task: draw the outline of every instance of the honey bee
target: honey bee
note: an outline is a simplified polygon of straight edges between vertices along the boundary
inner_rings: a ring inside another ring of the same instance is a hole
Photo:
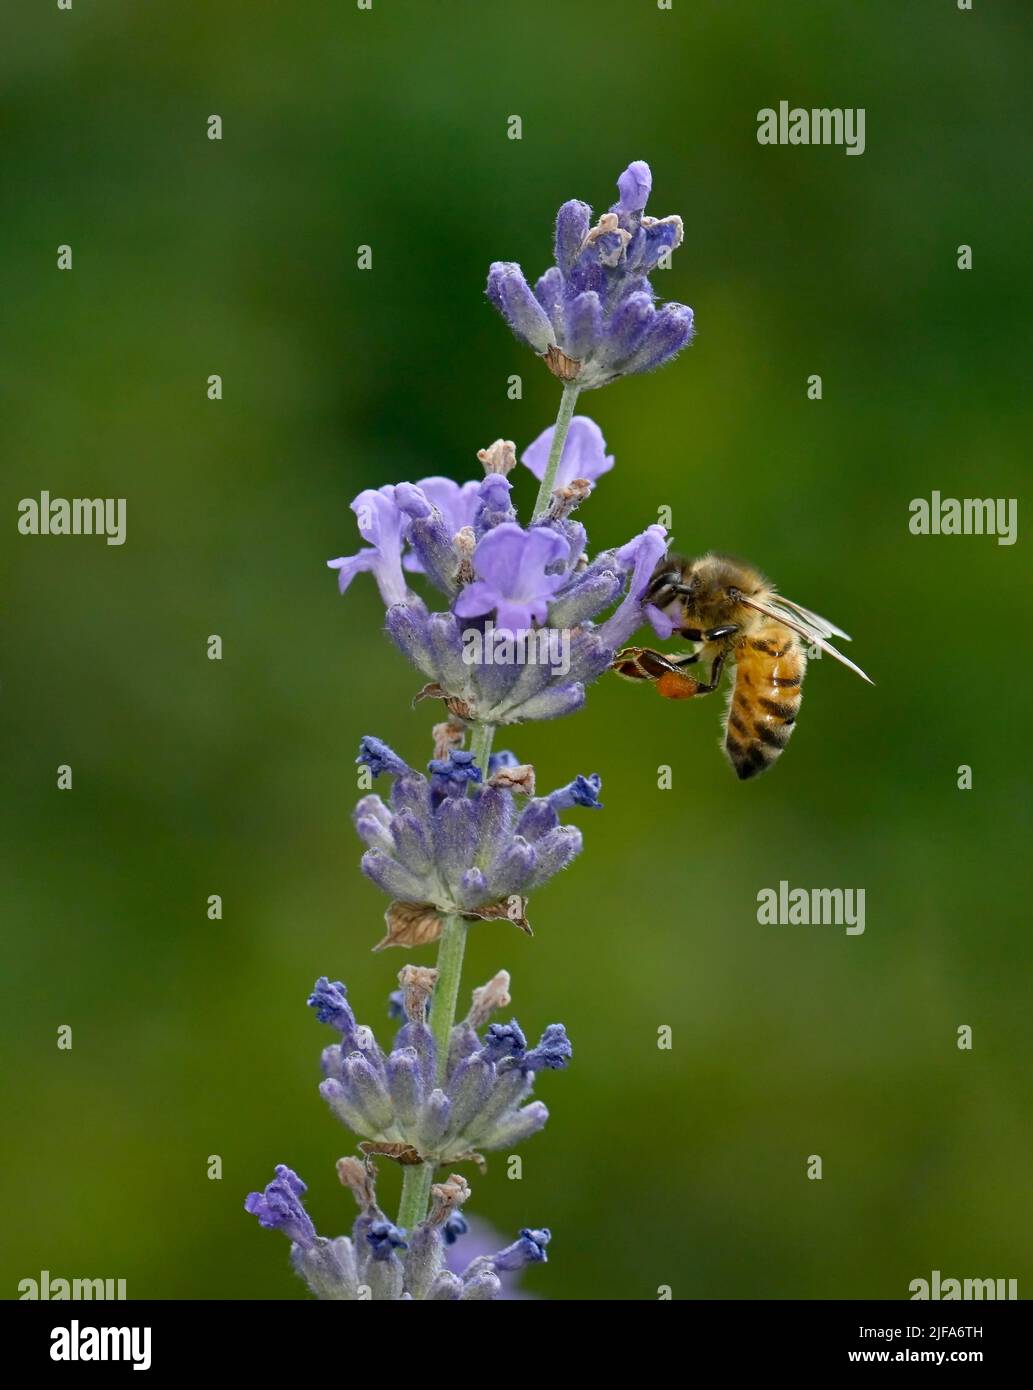
[[[627,679],[653,682],[661,697],[685,700],[717,690],[726,662],[734,664],[734,679],[724,721],[724,750],[740,780],[760,775],[777,760],[790,738],[798,714],[809,646],[814,646],[838,660],[870,684],[874,684],[863,671],[828,642],[831,636],[851,640],[839,627],[776,593],[770,582],[750,566],[726,556],[710,553],[694,560],[666,557],[655,570],[642,600],[668,614],[680,635],[701,646],[689,655],[666,654],[649,648],[629,647],[617,653],[611,669]],[[710,669],[703,679],[687,674],[685,668],[698,663]]]

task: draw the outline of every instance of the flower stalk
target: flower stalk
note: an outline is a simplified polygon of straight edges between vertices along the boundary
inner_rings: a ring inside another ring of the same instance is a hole
[[[428,1208],[433,1177],[433,1165],[427,1161],[419,1164],[408,1165],[403,1168],[402,1190],[397,1223],[401,1229],[410,1230],[424,1219]]]
[[[566,1069],[574,1053],[562,1023],[548,1023],[532,1046],[516,1019],[488,1021],[511,1004],[509,971],[502,969],[472,993],[467,1014],[456,1021],[467,933],[517,927],[530,935],[527,901],[580,854],[583,832],[563,814],[601,809],[599,775],[581,775],[546,794],[536,788],[535,768],[508,749],[491,755],[497,729],[570,714],[582,707],[588,686],[611,668],[618,649],[647,622],[661,638],[671,636],[672,619],[649,602],[651,580],[668,551],[666,528],[651,524],[624,544],[591,553],[587,530],[575,512],[614,465],[598,423],[573,411],[582,393],[669,362],[693,338],[693,311],[680,304],[659,305],[648,276],[682,240],[681,218],[646,216],[652,174],[637,160],[618,177],[618,201],[597,219],[578,199],[563,204],[556,218],[555,264],[531,287],[516,263],[495,262],[488,273],[487,296],[513,330],[563,384],[556,422],[530,443],[519,460],[540,483],[530,524],[520,525],[508,476],[519,462],[515,442],[503,438],[476,452],[485,476],[460,483],[438,475],[363,490],[352,502],[362,546],[329,562],[343,594],[360,573],[372,576],[385,603],[387,633],[423,678],[415,700],[440,700],[444,707],[425,774],[372,734],[362,738],[357,761],[366,771],[352,821],[363,845],[362,872],[389,897],[385,936],[372,949],[437,947],[436,966],[404,965],[387,1011],[399,1027],[387,1045],[356,1017],[343,982],[320,976],[307,1003],[338,1038],[322,1050],[320,1094],[336,1118],[360,1141],[358,1154],[339,1158],[336,1172],[359,1208],[350,1235],[320,1236],[304,1206],[305,1182],[285,1164],[244,1205],[260,1224],[289,1238],[291,1266],[318,1299],[335,1301],[483,1301],[503,1296],[502,1276],[547,1259],[548,1228],[523,1228],[513,1243],[491,1254],[455,1260],[448,1252],[470,1230],[461,1210],[470,1187],[454,1166],[474,1163],[484,1172],[486,1152],[508,1152],[545,1127],[550,1111],[534,1093],[542,1073]],[[385,1216],[376,1194],[377,1163],[399,1163],[403,1186],[396,1225]],[[381,776],[391,785],[383,798],[370,787]]]
[[[569,382],[564,384],[547,464],[539,489],[531,521],[537,521],[545,515],[549,508],[561,457],[567,437],[580,389],[576,383]]]
[[[462,917],[452,914],[444,920],[436,965],[438,977],[430,1011],[429,1026],[436,1045],[438,1086],[444,1082],[447,1066],[450,1036],[454,1026],[468,928]],[[433,1164],[409,1165],[404,1169],[402,1194],[398,1219],[398,1226],[408,1229],[425,1218],[433,1176]],[[474,763],[486,778],[495,728],[490,725],[477,725],[470,740]]]

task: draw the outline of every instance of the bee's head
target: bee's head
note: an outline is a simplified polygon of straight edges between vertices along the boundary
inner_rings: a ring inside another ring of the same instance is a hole
[[[753,596],[765,587],[762,578],[748,566],[727,556],[709,553],[686,564],[683,581],[687,591],[682,597],[687,625],[704,631],[714,628],[733,624],[741,628],[749,626],[756,615],[741,603],[742,595]]]

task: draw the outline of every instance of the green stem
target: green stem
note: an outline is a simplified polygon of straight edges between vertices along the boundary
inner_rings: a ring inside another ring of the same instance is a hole
[[[539,520],[547,511],[550,503],[559,464],[579,392],[579,387],[573,383],[565,383],[563,389],[548,461],[540,486],[531,521]]]
[[[467,924],[461,916],[449,915],[443,921],[436,966],[438,974],[431,1005],[429,1025],[436,1047],[437,1069],[436,1084],[442,1087],[446,1077],[449,1046],[455,1019],[466,942]],[[435,1164],[427,1162],[417,1165],[407,1165],[404,1169],[402,1194],[397,1224],[409,1231],[424,1218],[427,1212]],[[477,724],[471,738],[471,750],[485,782],[495,729],[491,724]]]
[[[427,1210],[434,1166],[431,1162],[404,1166],[402,1192],[397,1225],[409,1232],[422,1220]]]
[[[444,918],[437,960],[438,975],[432,1000],[429,1025],[435,1043],[437,1063],[436,1084],[441,1086],[445,1079],[451,1030],[454,1024],[466,939],[467,925],[464,919],[456,914]]]
[[[476,724],[472,735],[470,751],[474,754],[474,762],[481,771],[482,775],[482,781],[486,781],[488,776],[488,767],[495,730],[495,726],[491,724]]]

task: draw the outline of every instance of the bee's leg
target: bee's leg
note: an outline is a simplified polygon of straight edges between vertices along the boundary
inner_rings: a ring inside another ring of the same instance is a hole
[[[631,647],[623,649],[616,654],[610,668],[617,674],[629,680],[658,681],[665,675],[675,673],[683,666],[691,664],[698,660],[697,654],[669,655],[647,648]]]
[[[642,602],[652,604],[659,608],[663,609],[679,596],[690,592],[690,587],[682,583],[682,573],[680,569],[670,569],[655,575],[645,592]]]
[[[717,689],[720,682],[726,657],[726,653],[722,650],[715,658],[711,670],[709,683],[700,686],[700,693],[709,693]]]
[[[657,681],[656,686],[657,691],[662,697],[675,700],[692,698],[708,689],[693,678],[673,670],[666,673]]]
[[[685,699],[713,692],[719,685],[725,660],[725,653],[721,652],[716,656],[711,669],[709,682],[701,682],[691,677],[682,675],[677,671],[669,671],[657,681],[657,692],[668,699]]]

